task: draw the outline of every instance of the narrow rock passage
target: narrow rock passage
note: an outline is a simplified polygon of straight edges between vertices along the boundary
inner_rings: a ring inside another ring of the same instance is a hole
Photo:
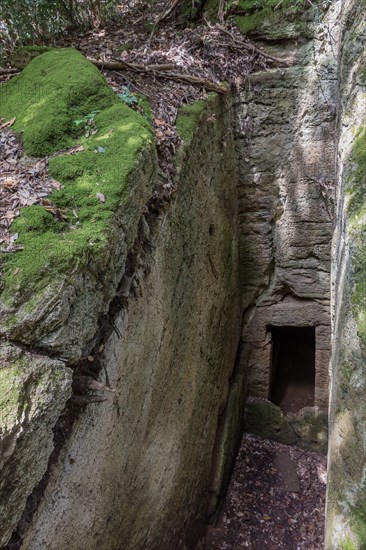
[[[324,541],[324,520],[326,477],[326,456],[262,439],[245,433],[240,449],[224,505],[216,526],[209,528],[206,539],[205,550],[237,550],[243,548],[258,550],[270,549],[303,550],[322,550]]]

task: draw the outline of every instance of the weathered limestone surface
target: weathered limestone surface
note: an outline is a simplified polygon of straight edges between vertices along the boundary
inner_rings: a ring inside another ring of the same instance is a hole
[[[310,36],[316,40],[308,41],[309,35],[298,28],[296,32],[300,46],[292,50],[279,45],[274,53],[293,59],[293,65],[252,75],[247,89],[240,98],[237,144],[240,170],[238,183],[240,260],[242,276],[242,304],[244,312],[243,347],[242,362],[247,366],[249,395],[268,399],[270,382],[271,336],[267,326],[314,326],[321,337],[316,344],[316,378],[315,405],[323,410],[327,408],[328,375],[330,342],[330,256],[333,225],[333,198],[335,179],[334,159],[335,109],[337,98],[337,54],[336,50],[339,4],[334,2],[324,17],[318,10],[319,20],[314,22]],[[263,30],[261,22],[257,35],[275,40]],[[280,22],[272,33],[281,33]]]
[[[365,66],[366,44],[365,3],[360,0],[345,0],[342,9],[342,44],[339,68],[339,92],[338,195],[337,223],[333,249],[333,346],[330,421],[329,469],[327,503],[326,548],[330,550],[345,548],[362,549],[366,547],[366,483],[366,458],[365,454],[366,428],[366,370],[365,295],[366,265],[364,260],[366,252],[366,234],[365,211],[366,204],[365,179],[365,151],[366,95]]]
[[[26,352],[16,346],[0,343],[0,517],[0,547],[6,543],[19,520],[25,505],[26,499],[45,473],[50,455],[53,449],[53,434],[52,429],[71,395],[72,372],[62,362]]]
[[[123,309],[116,321],[117,330],[106,343],[103,365],[110,384],[117,390],[114,398],[101,405],[89,405],[77,424],[53,472],[44,497],[23,544],[26,550],[70,550],[170,549],[192,547],[206,515],[210,479],[222,479],[234,442],[227,438],[216,438],[219,416],[224,412],[239,338],[238,272],[236,226],[235,168],[231,123],[222,101],[217,99],[204,111],[192,142],[183,155],[177,194],[171,206],[154,223],[148,216],[144,223],[146,244],[138,255],[127,309]],[[223,463],[212,465],[214,448],[224,456]],[[226,411],[227,427],[234,426],[231,411]],[[206,119],[216,111],[216,124]],[[233,415],[237,415],[238,400],[234,400]]]

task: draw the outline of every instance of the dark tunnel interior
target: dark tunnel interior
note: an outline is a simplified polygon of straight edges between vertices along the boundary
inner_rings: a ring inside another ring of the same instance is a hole
[[[269,399],[275,404],[281,407],[284,412],[295,412],[304,407],[314,405],[315,382],[315,327],[269,326],[268,329],[272,335],[271,383]]]

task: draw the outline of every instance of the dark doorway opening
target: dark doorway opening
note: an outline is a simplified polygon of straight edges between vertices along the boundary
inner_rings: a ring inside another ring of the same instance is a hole
[[[284,412],[296,412],[305,406],[314,406],[315,382],[315,327],[281,327],[271,326],[267,328],[272,335],[271,383],[269,399],[275,404],[281,407]]]

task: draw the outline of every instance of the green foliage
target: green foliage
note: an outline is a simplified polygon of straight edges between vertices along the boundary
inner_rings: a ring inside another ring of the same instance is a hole
[[[340,542],[340,550],[357,550],[354,544],[351,540],[349,536],[346,537],[346,538],[341,541]]]
[[[155,28],[154,23],[150,22],[146,22],[144,26],[145,30],[148,34],[151,34],[154,29]]]
[[[89,27],[102,24],[111,15],[118,0],[1,0],[0,5],[0,56],[8,55],[15,45],[22,45],[36,43],[51,42],[56,37],[62,33],[64,29],[70,26]]]
[[[81,125],[85,127],[87,125],[92,121],[94,121],[94,119],[97,113],[101,111],[97,110],[96,110],[84,116],[80,119],[75,120],[74,123],[77,125],[75,126],[79,126]]]
[[[84,150],[74,155],[57,156],[50,159],[49,166],[51,176],[63,184],[63,188],[52,193],[49,197],[55,207],[65,213],[66,221],[60,221],[40,206],[32,206],[22,209],[21,214],[13,223],[12,229],[20,235],[17,242],[23,246],[23,250],[14,254],[3,255],[3,299],[11,300],[21,288],[23,297],[34,295],[39,287],[65,276],[67,271],[87,263],[90,253],[101,259],[108,253],[107,246],[110,223],[115,213],[128,199],[128,177],[135,165],[135,160],[139,150],[153,141],[150,126],[143,116],[127,107],[111,90],[97,70],[78,52],[72,49],[52,50],[33,60],[20,75],[2,86],[5,100],[0,102],[0,113],[7,118],[17,116],[17,122],[13,129],[23,132],[24,144],[27,152],[33,154],[51,153],[65,146],[82,145]],[[83,135],[77,143],[77,128],[74,120],[89,120],[92,115],[98,128],[98,133],[87,138]],[[37,82],[42,84],[42,93],[38,97],[34,87]],[[98,194],[104,197],[104,202],[98,198]]]
[[[122,53],[125,51],[129,51],[134,48],[133,47],[132,43],[128,42],[128,43],[122,45],[117,48],[117,52],[121,54]]]
[[[122,100],[125,103],[130,106],[134,104],[138,104],[138,100],[136,96],[126,87],[122,87],[122,93],[117,94]]]

